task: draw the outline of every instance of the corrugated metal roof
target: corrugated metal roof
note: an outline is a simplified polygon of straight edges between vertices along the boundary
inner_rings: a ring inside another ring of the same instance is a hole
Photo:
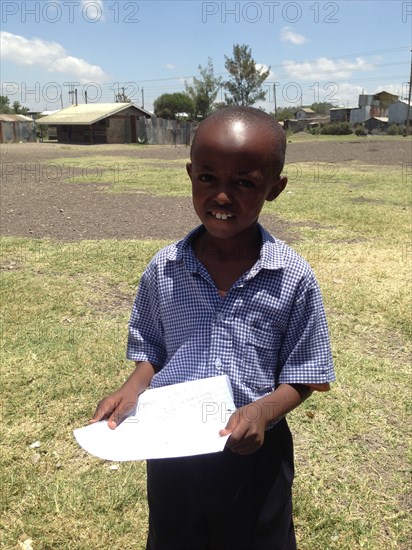
[[[311,114],[316,112],[310,108],[299,108],[298,111],[304,111],[306,113]]]
[[[49,116],[53,114],[55,114],[61,110],[59,109],[55,110],[46,110],[40,113],[43,116]]]
[[[381,122],[388,122],[388,117],[379,117],[373,116],[375,117],[371,117],[367,120],[371,120],[373,119],[377,120]]]
[[[9,122],[24,121],[28,121],[33,122],[33,119],[24,115],[18,114],[0,114],[0,120],[3,121]]]
[[[131,103],[95,103],[93,104],[83,104],[66,108],[61,110],[57,113],[44,117],[42,117],[36,120],[36,124],[55,125],[68,125],[72,124],[81,125],[90,125],[103,119],[118,113],[128,108],[133,107],[144,114],[148,112],[137,107]]]

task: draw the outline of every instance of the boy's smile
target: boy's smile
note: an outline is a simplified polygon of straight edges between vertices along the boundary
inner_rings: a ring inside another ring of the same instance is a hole
[[[264,202],[274,200],[285,187],[287,180],[277,172],[278,159],[273,156],[275,137],[268,129],[239,120],[229,121],[206,120],[199,129],[192,148],[191,163],[187,165],[187,171],[192,183],[192,197],[195,210],[199,218],[206,228],[209,240],[224,239],[227,245],[240,245],[246,237],[256,236],[256,224]]]

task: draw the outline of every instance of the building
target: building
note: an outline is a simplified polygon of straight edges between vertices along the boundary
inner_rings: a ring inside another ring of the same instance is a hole
[[[316,116],[316,112],[309,108],[299,108],[295,113],[295,118],[298,120],[304,120],[312,118]]]
[[[35,123],[31,118],[24,115],[16,114],[0,114],[0,143],[27,142],[35,142],[36,140]]]
[[[358,108],[351,109],[350,116],[350,123],[354,125],[356,124],[360,124],[369,119],[377,117],[388,117],[388,109],[390,105],[398,100],[398,96],[385,91],[383,91],[373,95],[361,94],[360,93],[358,101]]]
[[[139,117],[151,118],[151,113],[130,103],[94,103],[90,104],[75,105],[61,110],[56,113],[36,119],[36,123],[41,126],[55,126],[57,130],[57,141],[65,143],[89,144],[118,143],[135,143],[139,141],[140,124]]]
[[[286,119],[283,126],[285,130],[288,130],[294,133],[305,131],[310,128],[318,127],[319,128],[326,124],[328,124],[330,119],[328,115],[317,115],[315,116],[304,119]]]
[[[369,133],[375,131],[379,132],[386,131],[388,127],[388,117],[370,117],[370,118],[363,122],[363,126],[367,129]]]
[[[399,100],[389,106],[388,111],[388,121],[389,125],[394,124],[402,124],[406,125],[408,114],[408,102],[403,100]],[[412,118],[412,106],[411,104],[409,116]],[[412,121],[410,120],[409,124],[411,125]]]
[[[336,123],[349,122],[350,120],[350,116],[352,109],[353,108],[349,108],[340,107],[336,108],[331,108],[329,112],[330,119],[330,123]]]

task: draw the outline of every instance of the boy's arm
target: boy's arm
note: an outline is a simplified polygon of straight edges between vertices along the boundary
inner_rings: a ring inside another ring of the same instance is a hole
[[[144,361],[140,362],[136,362],[136,368],[123,385],[116,391],[105,398],[98,404],[93,417],[89,423],[94,423],[103,419],[108,419],[108,424],[109,428],[114,429],[120,424],[122,420],[132,412],[136,407],[139,395],[147,389],[156,371],[155,367],[149,362]]]
[[[245,455],[249,454],[259,449],[263,444],[266,427],[272,423],[280,419],[300,404],[311,395],[312,389],[307,386],[300,384],[280,384],[278,388],[266,396],[239,409],[231,416],[225,429],[220,431],[220,436],[231,434],[226,446],[238,454]]]

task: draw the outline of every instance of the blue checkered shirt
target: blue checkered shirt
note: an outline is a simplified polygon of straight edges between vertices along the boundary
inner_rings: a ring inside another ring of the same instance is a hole
[[[308,263],[283,242],[276,239],[259,225],[262,237],[260,257],[252,268],[235,282],[224,298],[220,297],[213,281],[202,263],[195,256],[190,242],[203,227],[198,227],[180,241],[165,247],[155,255],[142,276],[130,319],[127,357],[136,361],[148,361],[159,369],[151,381],[152,388],[208,377],[227,374],[232,384],[236,406],[241,407],[270,393],[281,383],[322,384],[335,380],[326,320],[320,291],[314,275]]]

